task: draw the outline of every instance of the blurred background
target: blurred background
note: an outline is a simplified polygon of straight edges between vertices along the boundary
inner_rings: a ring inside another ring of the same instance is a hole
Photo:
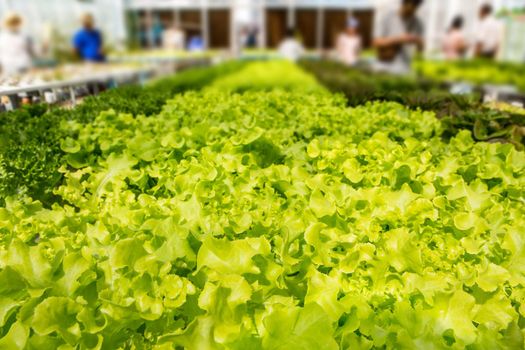
[[[211,63],[234,58],[253,59],[280,57],[296,61],[303,58],[336,60],[349,66],[366,65],[374,70],[397,74],[412,74],[418,67],[415,62],[465,61],[482,59],[493,62],[507,62],[520,65],[525,62],[525,0],[413,0],[4,0],[0,0],[0,16],[2,23],[0,34],[0,92],[4,108],[13,108],[5,96],[17,96],[23,98],[26,93],[38,90],[40,99],[52,102],[59,97],[44,93],[48,90],[70,88],[66,92],[73,101],[84,92],[89,93],[128,83],[140,84],[152,78],[173,73],[185,67]],[[419,65],[419,72],[437,70],[436,66]],[[11,103],[21,103],[12,98]]]
[[[334,46],[337,35],[345,28],[348,16],[353,15],[361,21],[361,30],[365,47],[370,47],[374,20],[390,9],[399,6],[400,0],[45,0],[0,0],[0,17],[4,18],[8,13],[18,13],[24,20],[24,31],[32,37],[36,46],[41,48],[46,46],[58,51],[67,49],[71,38],[78,28],[83,14],[88,13],[93,15],[99,30],[104,34],[105,44],[110,50],[121,51],[131,48],[149,49],[162,47],[162,34],[177,25],[184,33],[187,41],[196,36],[201,36],[205,49],[233,49],[250,35],[255,36],[248,46],[263,48],[275,48],[284,36],[287,28],[293,26],[301,33],[306,47],[310,49],[328,49]],[[434,55],[439,48],[443,36],[454,17],[461,16],[465,19],[464,29],[467,36],[474,37],[477,23],[479,7],[486,3],[492,4],[496,14],[500,16],[507,26],[507,40],[502,58],[516,60],[525,58],[524,45],[514,46],[512,40],[523,33],[523,18],[507,14],[516,14],[525,9],[525,0],[426,0],[421,6],[419,13],[425,24],[426,53]]]

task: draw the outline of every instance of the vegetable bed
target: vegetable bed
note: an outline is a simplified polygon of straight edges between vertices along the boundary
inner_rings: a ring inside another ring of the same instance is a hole
[[[420,61],[415,63],[415,68],[421,75],[431,79],[441,80],[446,79],[452,81],[467,82],[480,85],[486,84],[489,82],[493,84],[504,85],[512,85],[519,89],[520,92],[525,92],[525,80],[523,76],[523,64],[506,62],[494,62],[482,60],[473,61],[469,60],[466,61]]]
[[[160,112],[166,100],[174,95],[185,91],[202,89],[216,79],[236,71],[244,67],[244,63],[235,61],[214,67],[188,70],[173,77],[165,78],[154,82],[145,87],[132,86],[106,91],[99,95],[86,98],[82,104],[71,110],[60,109],[44,105],[29,106],[9,113],[0,113],[0,205],[4,203],[7,196],[26,195],[39,200],[48,206],[58,199],[53,193],[54,188],[62,182],[62,175],[58,170],[63,161],[64,153],[59,146],[68,137],[76,137],[76,131],[69,126],[69,122],[90,123],[101,112],[111,110],[134,115],[153,115]]]
[[[357,68],[350,68],[339,63],[324,61],[304,61],[300,63],[304,69],[313,74],[324,85],[333,92],[342,93],[346,96],[349,106],[358,106],[371,101],[392,101],[400,103],[412,109],[419,109],[433,112],[441,119],[444,130],[443,137],[448,138],[455,135],[462,130],[468,130],[472,131],[474,139],[479,141],[511,143],[519,149],[524,149],[525,141],[525,121],[522,108],[504,108],[483,104],[478,93],[467,95],[453,95],[439,81],[448,76],[446,69],[437,74],[430,75],[425,78],[403,77],[381,73],[368,72]],[[420,67],[431,68],[433,63],[419,63]],[[452,63],[441,63],[442,67],[454,67]],[[472,65],[481,65],[473,61]],[[463,63],[467,68],[470,63]]]
[[[26,196],[7,197],[0,211],[0,349],[415,349],[515,349],[524,347],[525,283],[525,254],[523,250],[525,155],[511,145],[476,143],[467,130],[444,142],[442,124],[431,112],[415,111],[394,102],[376,102],[348,109],[345,98],[331,95],[297,67],[287,63],[271,63],[291,72],[292,79],[282,84],[277,73],[271,90],[268,76],[248,90],[243,86],[241,70],[202,91],[182,93],[167,101],[161,111],[145,116],[111,110],[98,113],[92,121],[69,120],[69,135],[61,140],[60,173],[64,177],[53,191],[58,200],[43,204]]]

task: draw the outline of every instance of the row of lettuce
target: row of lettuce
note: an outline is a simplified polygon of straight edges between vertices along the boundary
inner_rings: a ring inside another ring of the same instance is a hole
[[[112,110],[133,115],[154,115],[160,112],[166,100],[178,93],[190,90],[201,89],[218,77],[237,70],[245,64],[240,62],[234,62],[210,68],[202,68],[186,71],[172,78],[168,78],[157,81],[145,87],[131,86],[106,91],[96,96],[86,98],[80,105],[73,109],[56,108],[45,105],[28,106],[12,112],[0,114],[0,185],[0,203],[9,196],[26,194],[47,204],[51,203],[57,199],[53,194],[53,189],[62,182],[62,175],[58,170],[63,162],[64,153],[60,145],[69,137],[75,137],[77,133],[68,126],[71,122],[90,123],[103,111]]]
[[[101,112],[109,109],[134,115],[152,115],[159,112],[167,99],[178,93],[193,90],[201,90],[216,81],[217,88],[230,87],[239,92],[251,90],[272,90],[277,79],[279,87],[289,90],[303,87],[289,73],[287,65],[272,63],[261,63],[232,62],[215,67],[195,69],[151,84],[145,88],[127,87],[105,92],[98,96],[89,98],[80,106],[72,110],[34,106],[13,112],[0,114],[0,203],[8,196],[26,193],[47,203],[56,199],[51,190],[62,181],[62,175],[57,171],[64,155],[60,147],[62,140],[76,135],[66,126],[69,121],[89,122]],[[330,62],[303,61],[300,65],[331,91],[345,94],[350,106],[357,106],[372,101],[394,101],[414,109],[433,111],[441,118],[444,128],[443,136],[448,138],[465,129],[473,131],[474,139],[480,141],[510,142],[521,149],[525,139],[523,110],[499,105],[494,108],[481,104],[477,95],[453,96],[439,83],[436,75],[429,74],[433,79],[400,78],[352,69]],[[427,63],[426,71],[440,71],[432,68],[436,64]],[[312,78],[308,78],[306,88],[313,86]],[[245,74],[233,74],[243,70]],[[465,71],[461,66],[458,71]]]
[[[442,81],[445,80],[449,82],[464,82],[480,86],[487,84],[496,85],[507,85],[512,86],[522,93],[525,93],[525,79],[522,74],[523,70],[523,63],[503,62],[497,62],[482,60],[437,61],[420,60],[415,62],[415,69],[419,75],[436,80]]]
[[[32,136],[55,142],[56,152],[42,153],[56,158],[46,171],[59,174],[61,180],[49,184],[47,202],[11,195],[0,209],[0,349],[380,349],[519,349],[525,345],[525,252],[522,247],[525,218],[525,154],[509,144],[475,142],[468,130],[447,139],[442,137],[446,126],[432,113],[383,100],[349,108],[346,97],[331,94],[297,66],[284,62],[233,63],[203,71],[189,72],[141,90],[111,91],[72,111],[43,111],[37,119],[65,118],[60,123],[50,124]],[[186,81],[201,84],[199,91],[174,94],[187,88]]]
[[[334,62],[324,61],[302,61],[301,66],[312,74],[325,86],[333,92],[342,93],[347,97],[349,106],[357,106],[365,104],[369,101],[392,101],[400,103],[410,108],[434,112],[442,121],[444,129],[443,137],[450,138],[462,130],[471,130],[476,141],[503,142],[508,142],[522,150],[525,143],[525,109],[502,103],[483,104],[480,90],[470,94],[458,95],[451,94],[449,85],[443,81],[443,77],[449,76],[448,70],[456,71],[464,73],[468,76],[477,70],[483,72],[482,67],[492,67],[486,63],[478,62],[439,63],[426,62],[417,64],[422,75],[410,77],[402,77],[376,73],[360,69],[353,69]],[[516,79],[523,79],[517,70],[517,66],[509,65],[508,70],[515,73]],[[502,74],[501,79],[505,79],[512,73]],[[498,77],[497,70],[492,72],[494,77]],[[435,74],[428,73],[435,70]],[[457,73],[458,78],[462,73]]]

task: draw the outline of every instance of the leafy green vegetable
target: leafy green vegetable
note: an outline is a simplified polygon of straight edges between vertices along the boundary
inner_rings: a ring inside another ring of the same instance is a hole
[[[201,89],[220,76],[236,71],[244,66],[244,62],[233,62],[209,68],[201,68],[182,72],[176,76],[162,79],[145,87],[133,86],[105,91],[99,95],[86,98],[82,104],[71,110],[67,109],[49,108],[44,105],[31,106],[12,112],[0,114],[0,204],[9,196],[25,194],[40,200],[48,206],[59,199],[53,195],[53,189],[62,182],[62,176],[59,170],[65,155],[69,161],[78,165],[84,161],[81,155],[68,156],[63,153],[75,153],[77,146],[74,139],[79,131],[71,125],[78,122],[89,123],[102,112],[112,110],[133,115],[154,115],[159,113],[167,100],[177,94],[185,91]]]
[[[415,68],[419,74],[432,79],[441,81],[444,79],[454,82],[469,82],[473,84],[483,85],[488,83],[504,85],[515,85],[520,91],[525,92],[525,80],[522,76],[523,67],[520,63],[502,62],[495,62],[483,60],[469,60],[467,61],[419,61],[415,62]]]
[[[454,95],[449,93],[446,82],[441,81],[447,76],[446,68],[434,74],[426,74],[424,67],[432,67],[433,64],[452,67],[454,63],[436,63],[418,62],[418,69],[426,79],[368,72],[357,68],[349,68],[339,63],[320,61],[302,61],[301,66],[316,76],[317,79],[333,92],[343,93],[347,97],[349,106],[357,106],[365,104],[369,101],[394,101],[413,109],[420,109],[434,112],[442,121],[444,131],[442,136],[447,139],[454,136],[463,130],[471,130],[476,140],[481,141],[511,143],[519,149],[524,149],[525,139],[525,122],[523,109],[489,105],[482,104],[479,95],[475,93],[470,95]],[[472,70],[471,64],[476,68],[480,63],[470,62],[458,63],[457,71],[460,76],[465,71],[469,74],[477,75],[477,70]],[[490,77],[485,77],[488,82],[493,77],[499,77],[498,72],[492,72]],[[514,76],[519,76],[514,67]]]
[[[48,208],[28,198],[8,198],[0,211],[0,340],[2,348],[54,349],[78,348],[95,349],[281,349],[520,348],[524,346],[522,318],[525,314],[525,252],[523,248],[525,155],[510,145],[477,143],[466,130],[446,142],[442,138],[443,124],[430,112],[414,111],[395,103],[374,103],[347,109],[345,99],[322,91],[309,93],[280,91],[235,93],[212,90],[191,92],[171,98],[158,115],[132,115],[111,111],[98,114],[90,124],[72,120],[68,126],[77,132],[60,141],[65,157],[60,171],[65,179],[53,193],[61,199]]]
[[[240,92],[258,90],[265,90],[270,91],[277,88],[290,91],[320,92],[324,90],[318,83],[313,76],[310,76],[293,63],[286,61],[278,61],[257,62],[253,62],[240,69],[234,74],[225,75],[213,82],[209,87],[213,89],[226,90]]]

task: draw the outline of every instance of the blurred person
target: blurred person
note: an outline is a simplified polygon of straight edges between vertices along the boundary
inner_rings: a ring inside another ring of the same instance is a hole
[[[424,0],[403,0],[399,10],[388,13],[377,21],[374,30],[374,39],[373,46],[377,49],[378,55],[378,63],[376,67],[377,70],[401,74],[409,72],[412,60],[417,50],[422,51],[424,44],[423,38],[424,28],[422,21],[417,17],[416,13],[418,9],[422,4]]]
[[[241,49],[253,49],[257,47],[257,37],[258,31],[256,26],[254,25],[244,25],[240,28],[239,33],[239,44]]]
[[[476,34],[475,56],[479,58],[494,59],[497,57],[500,47],[502,38],[503,30],[501,23],[493,16],[493,9],[490,4],[486,4],[480,7],[479,16],[480,21]]]
[[[195,52],[204,51],[205,47],[203,38],[199,35],[195,35],[190,38],[187,49],[190,51]]]
[[[248,48],[253,49],[257,47],[257,42],[258,30],[257,26],[253,25],[248,28],[245,44],[245,47]]]
[[[148,46],[148,37],[147,32],[148,34],[147,28],[143,23],[139,24],[138,33],[137,31],[138,42],[141,49],[147,48]]]
[[[239,44],[242,50],[248,46],[248,39],[249,31],[248,26],[242,26],[240,30],[239,31]]]
[[[162,40],[164,49],[173,50],[183,50],[185,47],[185,34],[183,30],[179,26],[176,22],[172,27],[164,31]]]
[[[149,47],[150,37],[149,32],[150,34],[151,21],[149,17],[142,11],[139,12],[138,33],[138,37],[140,48],[144,49]]]
[[[453,60],[459,59],[464,57],[468,47],[463,30],[464,21],[462,16],[458,16],[453,19],[451,26],[448,31],[443,41],[443,51],[446,59]]]
[[[294,28],[290,28],[286,31],[284,40],[279,44],[278,51],[281,57],[294,62],[299,60],[305,51],[304,47],[296,37],[296,32]]]
[[[103,39],[101,33],[95,27],[94,17],[91,14],[87,13],[82,16],[82,28],[74,35],[73,42],[75,52],[83,61],[98,62],[103,62],[105,59],[103,48]]]
[[[359,21],[352,16],[348,21],[346,30],[340,34],[337,40],[336,47],[336,52],[338,60],[345,64],[350,66],[356,64],[359,58],[362,46],[362,41],[360,36],[358,32]]]
[[[154,47],[161,47],[162,45],[162,40],[164,31],[164,27],[158,16],[155,16],[153,20],[153,25],[152,23],[151,31],[153,38],[153,43]]]
[[[54,48],[53,44],[55,40],[56,34],[53,26],[51,22],[46,22],[42,25],[41,34],[41,56],[48,59],[52,59],[53,55]]]
[[[21,16],[15,13],[10,13],[4,18],[2,31],[0,33],[0,68],[3,76],[9,76],[22,73],[30,69],[32,65],[33,53],[31,39],[22,32],[23,20]]]

